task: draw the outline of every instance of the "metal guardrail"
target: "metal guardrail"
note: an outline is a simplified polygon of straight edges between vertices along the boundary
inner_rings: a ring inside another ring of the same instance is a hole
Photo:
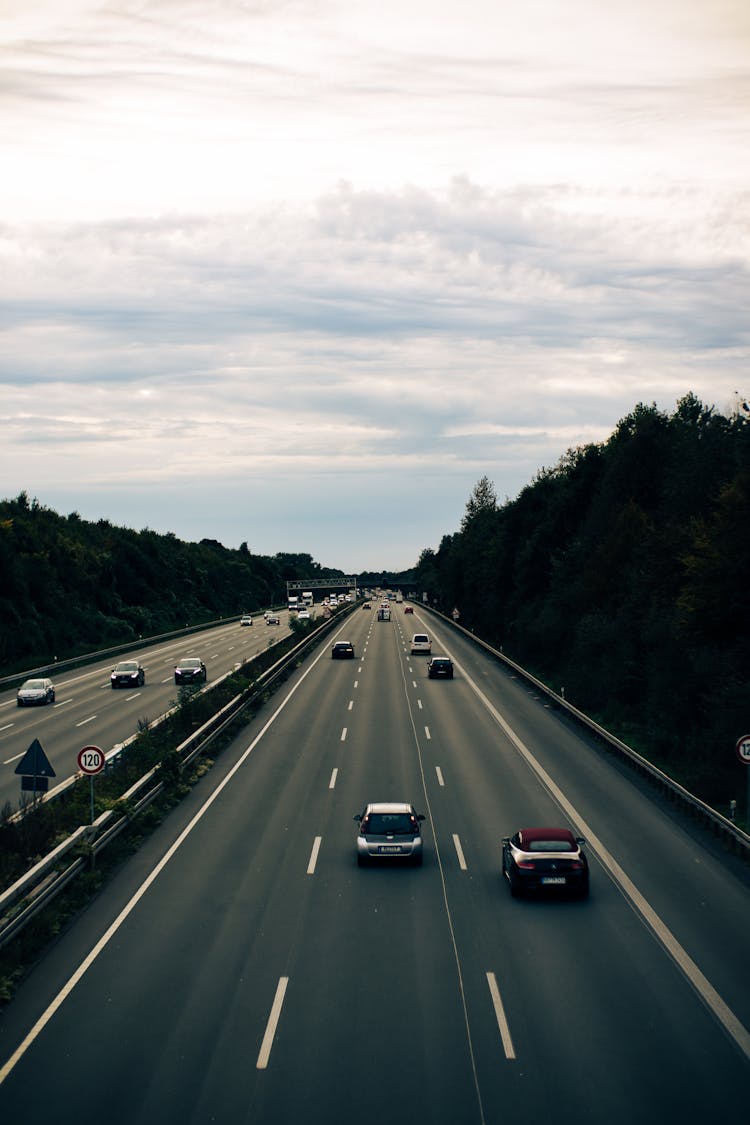
[[[87,850],[93,859],[130,824],[135,816],[153,802],[163,789],[158,765],[150,770],[119,798],[114,807],[101,814],[92,824],[79,827],[63,842],[12,885],[0,894],[0,948],[9,941],[44,907],[90,864],[88,855],[77,854],[61,871],[58,866],[62,860],[81,849]],[[267,670],[259,675],[252,685],[230,701],[175,749],[184,764],[188,764],[231,724],[243,710],[254,703],[310,649],[342,621],[342,614],[337,614],[319,625]],[[79,778],[73,778],[63,785],[73,784]],[[124,745],[111,753],[120,753]]]
[[[72,669],[103,659],[150,645],[204,631],[208,629],[232,622],[239,619],[233,616],[225,617],[195,625],[187,625],[180,629],[152,636],[129,641],[100,650],[60,660],[55,659],[51,662],[36,668],[0,677],[0,689],[22,683],[27,678],[49,676],[53,673]],[[261,611],[255,610],[253,616],[258,615]]]
[[[521,666],[443,613],[428,605],[420,603],[420,607],[437,616],[447,624],[490,654],[547,697],[559,708],[563,710],[575,721],[586,728],[610,749],[653,783],[671,800],[681,805],[683,809],[700,821],[731,850],[742,857],[746,862],[750,860],[750,835],[655,766],[631,747],[602,727]]]

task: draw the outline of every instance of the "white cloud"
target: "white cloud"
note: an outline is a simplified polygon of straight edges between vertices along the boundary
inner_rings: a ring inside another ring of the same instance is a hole
[[[479,475],[494,478],[499,496],[511,495],[573,444],[603,439],[638,400],[669,408],[688,390],[722,406],[746,379],[748,347],[750,15],[740,0],[666,0],[662,4],[476,0],[429,5],[423,0],[335,3],[156,0],[63,0],[26,6],[0,1],[0,50],[5,78],[0,108],[4,203],[0,226],[3,440],[0,469],[8,495],[25,489],[49,505],[193,537],[308,551],[335,566],[407,565],[459,524],[463,505]],[[386,497],[394,543],[366,513]],[[237,525],[240,508],[259,530],[252,537]]]

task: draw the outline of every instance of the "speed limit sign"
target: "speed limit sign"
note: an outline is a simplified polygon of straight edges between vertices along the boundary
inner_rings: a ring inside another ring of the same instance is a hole
[[[77,759],[80,770],[86,774],[93,775],[101,772],[105,764],[105,757],[103,751],[97,746],[90,745],[82,748],[78,755]]]
[[[742,762],[746,765],[750,766],[750,733],[737,740],[736,747],[736,752],[739,759]]]

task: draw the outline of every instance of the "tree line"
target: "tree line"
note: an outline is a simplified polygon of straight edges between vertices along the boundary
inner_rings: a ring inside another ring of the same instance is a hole
[[[642,403],[620,421],[608,441],[568,450],[553,469],[545,469],[514,499],[499,505],[492,482],[485,476],[474,486],[459,531],[444,536],[437,550],[424,550],[415,569],[418,584],[446,614],[458,609],[460,623],[503,651],[583,710],[712,805],[726,813],[733,798],[744,812],[747,768],[735,757],[735,740],[750,732],[750,621],[748,578],[750,571],[750,423],[740,410],[728,418],[689,394],[669,414]]]
[[[252,555],[246,543],[233,550],[210,538],[193,544],[149,529],[138,531],[113,525],[108,521],[88,522],[75,513],[63,516],[22,494],[0,502],[0,674],[7,674],[70,657],[198,624],[285,602],[288,581],[304,578],[344,579],[343,571],[322,567],[307,553],[280,553],[273,556]]]

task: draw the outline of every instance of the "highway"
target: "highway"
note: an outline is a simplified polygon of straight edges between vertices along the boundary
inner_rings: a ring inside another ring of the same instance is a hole
[[[373,611],[355,610],[269,701],[211,770],[33,970],[0,1016],[0,1112],[6,1121],[148,1125],[159,1122],[271,1125],[418,1120],[429,1125],[498,1125],[511,1121],[566,1125],[662,1125],[665,1120],[711,1121],[744,1116],[750,1087],[749,873],[656,798],[561,715],[467,640],[422,610],[379,623]],[[501,839],[523,825],[570,825],[587,838],[592,890],[588,900],[512,899],[500,873]],[[426,815],[424,866],[356,866],[354,816],[370,800],[408,800]],[[457,665],[454,681],[428,681],[425,656],[409,656],[409,637],[424,628]],[[355,661],[331,661],[330,642],[353,640]]]
[[[8,801],[14,809],[21,798],[21,777],[15,774],[16,767],[35,739],[39,741],[56,774],[50,782],[50,789],[77,772],[77,754],[83,746],[93,744],[108,752],[136,733],[140,725],[154,720],[177,702],[180,690],[174,684],[174,666],[182,656],[200,656],[206,665],[209,681],[215,680],[289,632],[288,613],[282,611],[279,626],[267,626],[262,615],[254,618],[252,626],[239,626],[239,619],[192,635],[152,644],[51,677],[55,685],[56,699],[54,704],[17,707],[15,689],[0,692],[0,808]],[[118,659],[139,659],[146,672],[146,684],[137,690],[111,689],[110,673]]]

